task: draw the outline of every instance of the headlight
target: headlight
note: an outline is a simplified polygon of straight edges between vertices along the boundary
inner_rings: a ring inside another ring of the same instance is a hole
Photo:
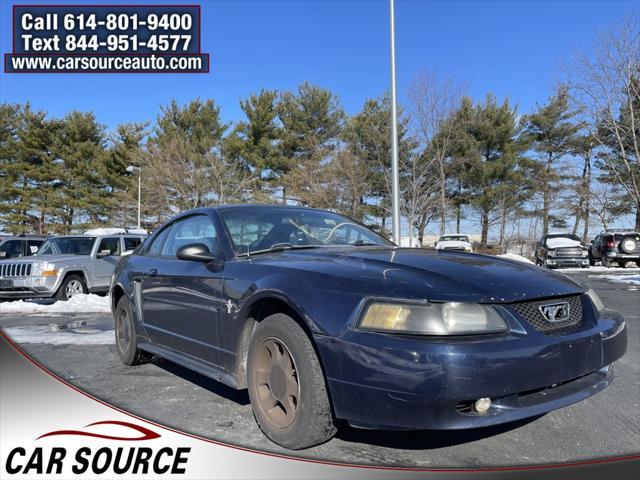
[[[588,256],[588,252],[587,250],[583,250],[582,253],[582,257],[586,257]]]
[[[51,276],[57,276],[58,270],[55,265],[47,262],[37,262],[33,264],[31,274],[33,276],[42,276],[46,277]]]
[[[368,330],[429,335],[455,335],[493,333],[505,332],[507,328],[505,323],[494,308],[482,304],[452,302],[446,303],[408,304],[373,302],[367,308],[359,323],[359,327]]]
[[[547,255],[547,256],[551,257],[555,257],[556,255],[555,250],[548,250]]]
[[[594,290],[590,289],[585,293],[588,295],[597,311],[600,312],[605,309],[604,305],[599,297],[595,292]]]

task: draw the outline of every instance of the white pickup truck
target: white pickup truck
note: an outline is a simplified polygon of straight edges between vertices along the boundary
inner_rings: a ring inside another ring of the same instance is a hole
[[[145,236],[141,235],[74,235],[49,238],[40,248],[36,255],[30,257],[0,261],[0,300],[14,299],[54,297],[58,300],[67,300],[76,294],[94,292],[107,292],[115,266],[121,256],[130,253],[143,242]]]
[[[468,236],[463,234],[447,234],[440,237],[435,247],[436,249],[443,250],[454,250],[461,251],[472,252],[472,245],[470,241]]]

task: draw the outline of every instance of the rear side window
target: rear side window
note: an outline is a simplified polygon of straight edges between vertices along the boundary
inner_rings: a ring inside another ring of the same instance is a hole
[[[9,240],[0,245],[0,258],[15,258],[23,256],[23,240]]]
[[[143,241],[139,238],[131,237],[125,237],[124,239],[124,243],[125,251],[132,251],[136,249],[142,242]]]
[[[32,255],[36,253],[44,242],[44,240],[28,240],[27,245],[27,255]]]

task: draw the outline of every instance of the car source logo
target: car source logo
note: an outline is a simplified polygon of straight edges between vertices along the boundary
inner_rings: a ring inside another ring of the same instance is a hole
[[[546,320],[550,322],[560,322],[568,319],[570,315],[570,305],[566,302],[561,302],[563,303],[558,303],[542,305],[538,308]]]

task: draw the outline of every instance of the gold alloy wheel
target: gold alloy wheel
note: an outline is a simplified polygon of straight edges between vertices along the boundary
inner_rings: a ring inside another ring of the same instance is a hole
[[[276,338],[268,338],[261,345],[257,353],[254,377],[258,398],[258,407],[272,425],[278,428],[285,428],[292,424],[296,417],[300,396],[300,386],[295,362],[289,350],[283,342]]]

